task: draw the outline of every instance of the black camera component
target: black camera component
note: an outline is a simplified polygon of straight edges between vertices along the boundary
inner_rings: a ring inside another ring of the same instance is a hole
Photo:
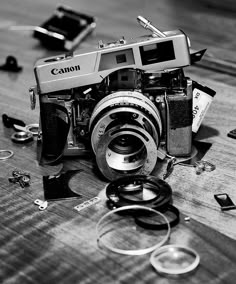
[[[54,12],[52,16],[45,22],[39,27],[36,27],[33,36],[41,41],[43,45],[51,49],[64,50],[73,50],[96,26],[94,17],[81,13],[73,11],[71,8],[64,6],[59,6]]]
[[[23,127],[27,125],[21,120],[11,117],[6,114],[3,114],[2,117],[2,121],[5,127],[10,128],[14,127],[14,125],[16,125],[23,126]]]
[[[6,59],[6,60],[5,64],[4,64],[0,66],[0,70],[4,71],[15,72],[20,72],[22,70],[22,66],[19,66],[17,60],[14,56],[9,55]]]
[[[146,229],[159,230],[167,229],[168,227],[166,223],[159,223],[159,217],[157,221],[156,219],[156,215],[151,212],[146,213],[144,214],[141,210],[141,212],[140,216],[137,212],[136,216],[134,216],[136,224]],[[167,218],[169,219],[170,218],[169,223],[170,227],[174,227],[175,226],[179,223],[180,219],[179,214],[180,216],[180,213],[178,209],[174,206],[170,204],[168,204],[165,208],[157,209],[167,217],[167,215],[172,215],[172,217]]]
[[[19,183],[19,185],[23,188],[28,187],[30,184],[31,178],[29,173],[20,171],[18,170],[13,170],[12,175],[13,176],[8,178],[9,182],[14,183]]]
[[[69,185],[69,181],[73,175],[82,171],[83,170],[71,170],[64,173],[58,174],[60,175],[48,176],[43,176],[43,177],[44,199],[48,201],[51,200],[53,201],[58,200],[72,198],[81,198],[81,195],[74,192],[70,189]]]
[[[221,210],[224,211],[229,210],[236,209],[236,206],[231,199],[228,194],[224,193],[220,194],[215,194],[214,197],[221,207]]]
[[[171,200],[172,194],[172,190],[170,186],[164,181],[155,177],[151,176],[137,175],[132,176],[123,177],[113,181],[106,186],[106,195],[108,199],[108,206],[111,208],[116,208],[124,206],[133,205],[141,205],[149,207],[153,209],[157,209],[166,207]]]
[[[231,138],[236,139],[236,129],[234,129],[230,131],[227,133],[227,136]]]
[[[63,150],[66,142],[68,133],[69,133],[70,123],[69,115],[67,109],[62,106],[58,104],[46,103],[41,106],[40,111],[41,115],[43,115],[45,119],[41,123],[41,127],[45,130],[47,134],[44,138],[44,142],[41,155],[41,164],[53,164],[59,161],[62,155]],[[55,145],[54,141],[58,141]]]
[[[204,50],[194,51],[196,52],[191,52],[190,56],[191,60],[191,63],[192,65],[201,60],[207,49],[202,49]]]

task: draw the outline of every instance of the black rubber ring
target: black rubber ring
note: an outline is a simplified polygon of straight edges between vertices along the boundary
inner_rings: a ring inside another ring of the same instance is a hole
[[[143,205],[154,209],[159,208],[165,208],[170,201],[172,196],[172,190],[168,183],[158,178],[151,176],[139,175],[131,176],[123,177],[111,182],[106,188],[106,195],[108,199],[110,205],[117,208],[120,207],[135,204]],[[156,196],[148,200],[134,200],[127,198],[122,194],[126,193],[122,191],[125,187],[125,186],[133,183],[137,183],[142,184],[154,192],[155,192]]]
[[[147,221],[142,219],[143,216],[135,216],[135,220],[136,224],[143,228],[147,229],[158,230],[167,229],[168,227],[166,223],[162,224],[158,224],[150,223]],[[180,218],[179,217],[180,214],[178,209],[174,206],[170,204],[168,204],[167,207],[163,208],[163,210],[158,210],[162,213],[164,213],[168,211],[173,213],[175,214],[175,218],[169,222],[170,226],[171,227],[172,227],[176,226],[179,222]]]

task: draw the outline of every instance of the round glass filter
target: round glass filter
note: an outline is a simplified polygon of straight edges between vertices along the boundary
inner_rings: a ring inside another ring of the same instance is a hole
[[[124,206],[113,210],[107,213],[101,218],[97,224],[96,231],[98,244],[103,246],[112,251],[120,254],[131,255],[142,255],[153,251],[165,243],[168,239],[170,235],[170,227],[168,219],[161,213],[151,208],[139,205],[132,205],[128,206]],[[144,228],[136,223],[135,218],[137,215],[140,216],[143,214],[146,216],[150,212],[156,215],[157,220],[159,217],[160,223],[165,223],[168,225],[162,230],[155,230]]]
[[[152,265],[156,270],[158,272],[162,274],[177,275],[187,273],[193,271],[198,265],[200,261],[200,257],[198,253],[192,249],[185,246],[175,245],[168,245],[160,248],[156,250],[151,254],[150,261]]]

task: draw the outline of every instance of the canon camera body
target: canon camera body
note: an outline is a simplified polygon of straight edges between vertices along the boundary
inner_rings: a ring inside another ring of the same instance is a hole
[[[37,62],[35,68],[36,88],[30,90],[32,94],[38,93],[40,105],[40,121],[42,136],[42,156],[49,163],[55,163],[63,156],[83,155],[91,152],[95,154],[97,165],[104,176],[110,180],[130,174],[150,174],[155,167],[158,159],[163,159],[167,156],[190,156],[192,147],[192,80],[184,76],[183,67],[191,65],[191,59],[187,37],[182,31],[176,30],[163,33],[163,36],[149,35],[129,40],[121,39],[116,42],[105,44],[101,42],[97,48],[82,50],[76,54],[68,54],[42,59]]]

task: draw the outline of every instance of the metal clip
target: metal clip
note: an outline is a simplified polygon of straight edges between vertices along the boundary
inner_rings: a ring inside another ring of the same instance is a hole
[[[203,160],[195,162],[196,174],[199,175],[204,171],[209,172],[214,171],[216,168],[217,167],[213,164],[207,161]]]
[[[36,99],[37,89],[36,87],[32,87],[29,89],[30,101],[31,105],[31,109],[34,110],[36,105]]]
[[[100,202],[101,199],[99,197],[95,197],[93,198],[92,198],[74,207],[75,210],[79,212],[80,211],[90,206],[99,202]]]
[[[34,204],[39,206],[39,210],[43,211],[44,210],[48,207],[48,203],[49,202],[38,199],[36,199],[34,202]]]
[[[164,180],[169,176],[171,176],[169,175],[173,172],[175,161],[176,163],[176,159],[177,158],[173,157],[168,161],[165,173],[163,175],[163,180]]]
[[[12,177],[10,177],[8,178],[9,182],[15,183],[19,183],[19,185],[23,188],[25,188],[25,186],[29,186],[30,184],[30,182],[31,178],[29,173],[20,171],[16,169],[12,171]]]

